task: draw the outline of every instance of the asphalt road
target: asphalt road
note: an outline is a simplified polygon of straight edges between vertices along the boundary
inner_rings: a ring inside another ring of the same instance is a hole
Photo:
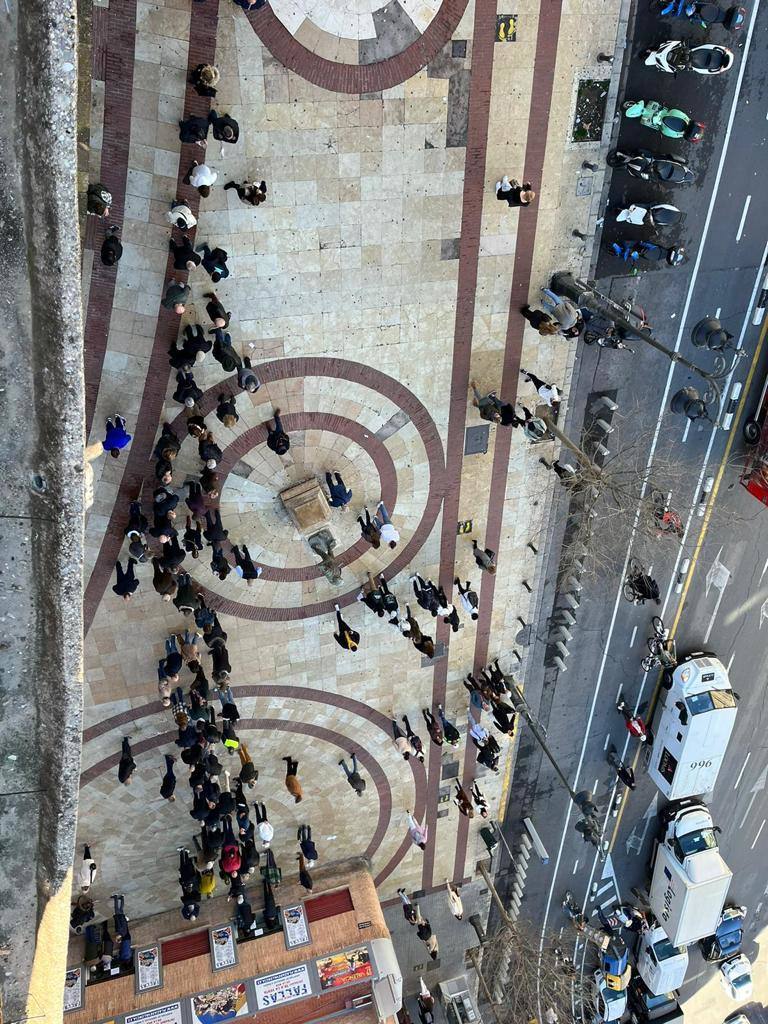
[[[764,738],[767,666],[763,655],[768,627],[768,512],[739,485],[739,466],[746,452],[738,424],[727,431],[689,422],[669,412],[669,399],[680,386],[703,383],[636,341],[634,355],[581,348],[565,430],[578,434],[586,395],[593,390],[616,389],[620,409],[632,409],[636,431],[651,456],[659,445],[672,443],[688,470],[672,495],[672,507],[691,509],[707,476],[719,478],[711,521],[692,513],[681,549],[669,538],[659,540],[652,568],[662,590],[663,607],[635,607],[621,599],[622,574],[585,584],[565,674],[545,671],[543,661],[551,601],[541,609],[537,639],[526,680],[526,693],[547,729],[548,742],[575,790],[592,789],[604,818],[612,856],[603,865],[572,827],[578,818],[555,774],[529,736],[523,735],[504,828],[513,846],[524,815],[532,818],[550,855],[548,865],[532,859],[526,879],[523,915],[546,932],[571,937],[560,903],[567,888],[591,909],[631,896],[631,887],[644,884],[647,857],[661,800],[638,761],[638,787],[617,810],[615,781],[604,754],[611,742],[631,758],[637,751],[614,707],[619,693],[646,707],[656,684],[656,674],[645,676],[640,665],[652,615],[658,611],[675,630],[680,651],[705,645],[730,666],[734,686],[741,697],[736,727],[711,805],[725,858],[735,873],[730,896],[749,907],[748,934],[756,933],[768,917],[768,744]],[[746,350],[724,392],[750,377],[742,420],[752,412],[768,371],[766,350],[755,360],[762,330],[751,322],[768,252],[768,208],[761,185],[768,169],[765,146],[768,139],[768,2],[752,6],[749,24],[736,45],[737,62],[728,76],[703,80],[689,72],[676,78],[645,68],[637,53],[668,38],[704,39],[706,34],[679,23],[656,23],[644,5],[639,9],[625,98],[659,98],[688,111],[709,124],[706,139],[698,146],[663,142],[631,121],[621,127],[620,148],[638,145],[688,155],[699,176],[693,187],[664,194],[615,171],[610,202],[672,201],[686,211],[683,239],[689,250],[689,263],[678,269],[659,269],[634,277],[600,277],[598,287],[614,296],[631,294],[646,308],[657,337],[707,367],[712,355],[696,352],[688,339],[692,326],[703,316],[717,314]],[[679,562],[696,555],[683,595],[674,592]],[[553,550],[546,572],[550,579],[557,573],[557,556]],[[710,38],[734,46],[722,30],[714,29]],[[616,261],[601,260],[599,271],[616,271]],[[690,967],[689,976],[700,975],[703,964]],[[728,571],[711,571],[716,561]]]

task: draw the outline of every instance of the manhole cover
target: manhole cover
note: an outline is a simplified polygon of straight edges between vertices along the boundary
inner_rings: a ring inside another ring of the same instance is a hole
[[[486,454],[488,450],[489,436],[490,428],[486,425],[467,427],[465,434],[465,444],[464,455],[482,454]]]

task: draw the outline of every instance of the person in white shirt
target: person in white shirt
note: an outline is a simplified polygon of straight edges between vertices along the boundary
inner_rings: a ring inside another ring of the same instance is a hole
[[[460,888],[451,884],[450,880],[446,879],[446,889],[450,911],[457,920],[462,920],[463,916],[463,906],[460,894]]]
[[[383,502],[380,502],[377,509],[377,513],[374,518],[374,524],[378,527],[382,540],[394,549],[399,541],[400,537],[399,533],[392,524],[390,518],[389,514]]]
[[[78,869],[75,881],[81,892],[87,894],[95,878],[97,870],[97,866],[91,855],[89,846],[85,843],[83,858]]]
[[[199,163],[194,160],[186,176],[183,181],[195,188],[202,197],[206,197],[210,195],[210,188],[216,181],[218,177],[218,173],[204,163]]]
[[[194,215],[189,207],[185,203],[175,200],[166,216],[170,224],[184,231],[188,231],[197,224],[197,219]]]
[[[429,829],[427,824],[421,825],[408,810],[407,817],[409,832],[413,844],[424,850],[428,839]]]
[[[256,802],[254,805],[259,836],[262,841],[262,847],[264,850],[268,849],[273,838],[274,834],[274,830],[268,820],[266,808],[264,802]]]
[[[453,581],[458,589],[462,606],[465,611],[470,615],[473,620],[477,620],[479,615],[478,609],[479,601],[478,594],[471,588],[471,581],[467,581],[464,587],[458,577]]]
[[[520,372],[526,381],[532,383],[536,389],[540,398],[549,406],[557,409],[560,403],[561,395],[558,388],[554,385],[548,384],[535,374],[522,368]]]

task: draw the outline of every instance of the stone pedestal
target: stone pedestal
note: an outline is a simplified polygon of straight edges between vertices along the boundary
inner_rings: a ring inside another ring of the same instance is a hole
[[[281,492],[279,496],[285,508],[299,532],[307,536],[318,532],[318,528],[330,520],[330,507],[317,479],[312,478],[294,485]]]

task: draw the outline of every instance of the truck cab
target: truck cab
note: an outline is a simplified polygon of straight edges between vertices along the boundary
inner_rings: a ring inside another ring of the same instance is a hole
[[[688,953],[686,947],[673,945],[662,927],[656,926],[639,935],[636,954],[638,972],[650,993],[657,995],[679,989],[683,984],[688,965]]]
[[[732,876],[718,849],[717,831],[706,805],[698,801],[689,800],[669,805],[662,812],[662,832],[654,851],[649,899],[651,911],[673,946],[685,946],[713,934],[718,926]]]
[[[751,963],[744,953],[723,962],[720,966],[721,981],[726,992],[732,999],[743,1002],[752,998],[753,985],[752,980]]]
[[[726,668],[715,656],[698,652],[687,656],[666,678],[667,682],[661,694],[653,721],[653,744],[648,754],[648,772],[652,780],[666,798],[671,801],[709,794],[714,788],[735,722],[737,703]]]
[[[629,1016],[632,1024],[683,1024],[684,1016],[674,992],[670,991],[654,995],[637,975],[630,982],[628,993]]]
[[[724,910],[714,935],[702,939],[699,944],[703,957],[710,962],[722,960],[740,953],[743,940],[746,907],[730,906]]]

